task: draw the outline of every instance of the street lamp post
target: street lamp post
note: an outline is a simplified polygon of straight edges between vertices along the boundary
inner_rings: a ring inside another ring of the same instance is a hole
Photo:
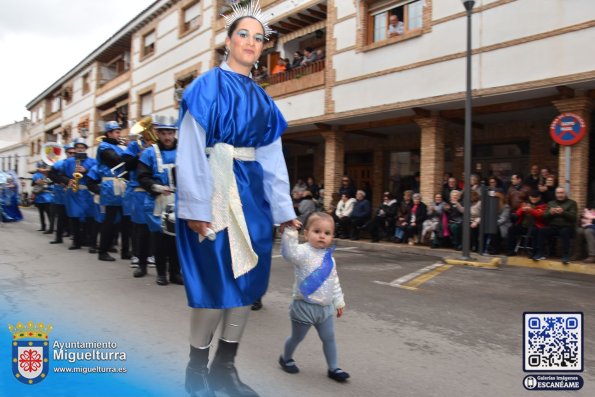
[[[465,124],[464,139],[464,183],[463,204],[464,208],[463,221],[462,260],[470,260],[470,208],[471,202],[470,198],[471,166],[472,135],[471,112],[472,101],[471,84],[471,24],[472,10],[475,4],[475,0],[461,0],[467,12],[467,50],[466,61],[467,65],[466,76]]]

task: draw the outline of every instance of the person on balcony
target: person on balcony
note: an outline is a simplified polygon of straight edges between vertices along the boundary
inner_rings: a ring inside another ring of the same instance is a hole
[[[302,53],[298,51],[295,51],[293,55],[293,59],[291,63],[291,69],[296,68],[300,66],[302,62],[304,57]]]
[[[286,71],[286,64],[284,59],[282,58],[278,58],[277,63],[273,69],[272,74],[273,75],[283,73]]]
[[[302,61],[301,66],[305,66],[312,63],[317,60],[316,54],[313,48],[311,47],[307,47],[304,51],[304,56]]]

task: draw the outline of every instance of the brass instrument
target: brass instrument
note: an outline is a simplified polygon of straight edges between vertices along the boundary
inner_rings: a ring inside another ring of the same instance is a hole
[[[57,161],[62,160],[66,158],[66,154],[64,149],[62,145],[56,142],[47,142],[42,146],[40,156],[41,154],[41,160],[49,167],[53,166]]]
[[[73,182],[71,186],[71,189],[73,193],[74,193],[78,192],[79,188],[79,182],[80,180],[83,176],[83,174],[79,172],[74,172],[73,175]],[[75,160],[76,167],[75,168],[80,166],[80,164],[81,160],[77,159],[78,160]]]
[[[116,140],[118,141],[118,145],[125,146],[131,141],[136,139],[129,139],[130,135],[126,136],[120,137]],[[96,143],[102,143],[103,141],[106,137],[102,135],[102,136],[97,137],[95,140]]]
[[[156,133],[153,127],[153,120],[151,116],[148,116],[143,118],[137,122],[131,127],[130,131],[130,135],[140,135],[144,141],[148,144],[152,144],[158,142],[158,138]]]

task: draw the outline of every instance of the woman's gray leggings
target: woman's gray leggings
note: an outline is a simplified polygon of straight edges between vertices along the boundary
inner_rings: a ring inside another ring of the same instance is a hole
[[[213,336],[222,317],[223,317],[223,328],[221,332],[221,339],[227,342],[234,343],[239,343],[246,325],[251,306],[245,306],[226,309],[210,309],[196,308],[192,309],[191,316],[190,343],[194,348],[204,349],[210,347]]]

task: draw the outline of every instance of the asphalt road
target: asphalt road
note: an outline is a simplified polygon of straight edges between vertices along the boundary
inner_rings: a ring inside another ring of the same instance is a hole
[[[439,262],[435,257],[400,253],[397,247],[392,252],[373,252],[354,247],[340,247],[335,255],[347,305],[344,317],[337,320],[336,331],[340,366],[353,376],[347,384],[339,384],[327,378],[321,346],[315,331],[311,331],[296,353],[295,358],[302,371],[297,376],[281,372],[276,361],[289,331],[288,306],[291,298],[292,268],[279,257],[276,244],[269,290],[263,299],[265,308],[252,314],[241,345],[237,365],[243,380],[265,397],[282,396],[490,396],[553,395],[557,392],[530,392],[523,389],[522,350],[523,313],[527,311],[577,311],[585,313],[584,389],[572,395],[595,396],[595,337],[593,322],[595,315],[595,277],[521,268],[490,270],[462,267],[450,267],[412,290],[394,285],[397,280]],[[144,279],[134,279],[126,261],[101,262],[85,251],[68,251],[65,245],[48,245],[49,237],[35,231],[37,219],[33,211],[25,210],[25,222],[0,226],[0,327],[17,318],[56,317],[61,327],[72,327],[75,333],[84,329],[95,339],[116,338],[148,373],[157,369],[171,388],[171,395],[182,395],[183,375],[188,353],[188,310],[182,286],[156,286],[153,268]]]

